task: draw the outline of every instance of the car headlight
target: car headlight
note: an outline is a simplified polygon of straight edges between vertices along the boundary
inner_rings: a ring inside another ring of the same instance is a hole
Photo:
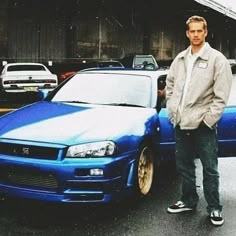
[[[116,149],[116,146],[114,142],[110,141],[101,141],[103,142],[98,142],[83,144],[78,145],[70,146],[66,154],[66,157],[72,158],[81,157],[95,157],[110,156],[114,154]]]

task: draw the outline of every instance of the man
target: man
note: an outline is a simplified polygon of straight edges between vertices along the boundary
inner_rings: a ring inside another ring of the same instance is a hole
[[[191,16],[186,23],[186,35],[190,42],[190,46],[176,57],[171,65],[166,82],[166,92],[167,106],[169,118],[175,128],[176,148],[176,166],[182,178],[182,194],[181,199],[166,209],[170,213],[177,213],[187,211],[191,211],[195,209],[199,199],[196,188],[195,164],[194,159],[198,157],[201,161],[203,168],[203,188],[206,201],[208,205],[207,210],[212,224],[217,225],[222,225],[224,220],[221,214],[222,208],[219,197],[219,182],[216,128],[217,123],[221,116],[226,105],[230,91],[232,80],[232,73],[228,62],[224,55],[210,46],[205,40],[207,35],[207,22],[203,17],[197,16]]]

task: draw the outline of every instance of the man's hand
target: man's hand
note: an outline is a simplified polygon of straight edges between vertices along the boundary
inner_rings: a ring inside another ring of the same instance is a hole
[[[157,91],[158,97],[165,97],[165,90],[163,89],[164,90],[159,90]]]

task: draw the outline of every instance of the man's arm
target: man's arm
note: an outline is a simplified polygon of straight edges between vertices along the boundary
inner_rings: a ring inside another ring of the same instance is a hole
[[[216,62],[215,69],[215,75],[213,88],[214,96],[212,103],[209,110],[206,114],[203,120],[209,127],[212,127],[217,123],[221,116],[227,103],[231,88],[232,82],[232,72],[229,64],[226,58],[222,57]]]
[[[174,83],[174,61],[170,67],[170,69],[166,78],[166,85],[165,90],[166,100],[168,103],[168,101],[171,97],[173,93]]]

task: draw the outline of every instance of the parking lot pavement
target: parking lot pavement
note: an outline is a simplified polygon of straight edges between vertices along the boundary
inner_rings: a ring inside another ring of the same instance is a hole
[[[6,113],[17,109],[23,106],[33,102],[37,100],[35,100],[31,99],[22,95],[18,95],[20,96],[14,96],[10,98],[7,100],[1,99],[1,95],[0,98],[0,115],[2,115]]]

